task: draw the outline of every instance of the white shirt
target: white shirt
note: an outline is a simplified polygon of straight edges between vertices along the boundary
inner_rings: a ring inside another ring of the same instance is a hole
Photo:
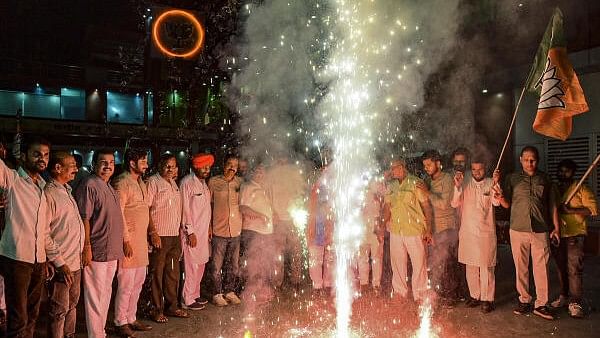
[[[66,263],[73,272],[81,269],[81,255],[85,240],[85,231],[78,207],[72,195],[72,189],[68,184],[60,185],[53,180],[46,184],[44,190],[48,205],[48,214],[50,234],[60,251],[60,255],[55,259],[54,264],[60,266]]]
[[[240,195],[240,205],[245,206],[267,217],[269,221],[265,222],[263,219],[257,218],[244,218],[243,223],[243,229],[255,231],[262,234],[273,234],[272,215],[272,205],[270,200],[264,187],[258,183],[252,180],[247,182],[242,184]]]
[[[208,236],[211,218],[211,193],[205,181],[198,178],[194,173],[190,173],[183,178],[180,183],[180,189],[183,209],[182,216],[182,234],[185,235],[195,234],[197,241],[196,247],[192,248],[188,246],[185,238],[182,238],[182,247],[185,253],[185,256],[190,258],[196,264],[202,264],[207,262],[210,255]]]
[[[49,235],[49,222],[47,218],[47,201],[43,190],[46,183],[40,176],[36,184],[30,176],[21,168],[17,170],[9,169],[4,162],[0,159],[0,188],[5,190],[7,201],[5,212],[5,228],[0,241],[0,255],[11,259],[28,263],[42,263],[46,261],[46,257],[53,261],[58,255],[59,251]]]
[[[147,184],[148,198],[148,202],[150,206],[150,215],[156,230],[159,236],[175,236],[179,235],[179,229],[181,224],[182,214],[182,208],[181,195],[179,189],[173,180],[166,180],[157,173],[149,178]]]
[[[460,189],[455,187],[451,204],[455,208],[462,206],[461,225],[459,232],[459,251],[458,249],[459,262],[469,265],[489,267],[496,265],[496,233],[494,211],[493,206],[498,206],[499,202],[494,198],[492,188],[493,182],[491,178],[486,178],[479,182],[472,179],[468,180]]]

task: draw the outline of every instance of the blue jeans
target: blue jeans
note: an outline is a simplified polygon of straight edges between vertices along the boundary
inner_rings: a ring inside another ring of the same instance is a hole
[[[236,288],[236,282],[239,276],[240,237],[224,237],[212,236],[212,254],[213,268],[212,273],[215,289],[215,293],[219,294],[231,292],[235,292]],[[225,273],[225,279],[222,278],[223,272]]]

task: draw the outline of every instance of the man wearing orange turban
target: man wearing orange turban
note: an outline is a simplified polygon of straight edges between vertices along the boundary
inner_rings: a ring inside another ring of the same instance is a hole
[[[192,158],[192,168],[195,170],[208,166],[211,167],[214,163],[214,156],[211,154],[206,154],[201,153],[194,155]]]
[[[207,185],[206,181],[210,175],[210,168],[214,162],[214,157],[210,154],[197,154],[192,157],[192,172],[184,177],[180,184],[180,189],[183,209],[182,218],[181,241],[184,261],[185,277],[182,294],[183,302],[183,308],[191,310],[202,310],[207,302],[200,299],[200,283],[204,274],[205,266],[209,259],[210,254],[209,247],[211,212],[211,193]]]

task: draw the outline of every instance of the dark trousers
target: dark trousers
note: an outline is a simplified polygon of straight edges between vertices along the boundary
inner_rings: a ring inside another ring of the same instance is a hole
[[[66,284],[63,277],[59,274],[55,275],[48,285],[49,305],[49,309],[48,336],[53,338],[74,337],[76,326],[76,307],[80,296],[81,270],[73,271],[73,281],[71,285]]]
[[[274,224],[274,240],[277,252],[277,265],[275,270],[278,274],[274,276],[274,285],[280,288],[284,281],[284,277],[287,276],[290,284],[297,285],[302,282],[304,259],[302,252],[302,242],[297,230],[292,221],[281,221]],[[290,270],[286,271],[286,264]]]
[[[14,260],[0,255],[0,268],[4,277],[5,289],[5,297],[7,309],[7,337],[33,337],[38,316],[42,293],[45,270],[45,263],[37,263],[33,264]]]
[[[177,294],[179,286],[181,247],[180,236],[161,236],[161,249],[154,248],[150,257],[150,261],[152,300],[153,306],[155,310],[161,313],[166,312],[175,312],[178,308],[178,301]]]
[[[234,237],[226,237],[212,236],[212,257],[213,265],[212,274],[215,290],[215,294],[227,293],[236,291],[236,282],[239,277],[240,236]],[[225,272],[225,278],[222,278],[223,272]]]
[[[433,287],[439,296],[444,298],[455,299],[459,298],[459,276],[460,270],[458,262],[458,231],[455,229],[448,229],[433,235],[433,245],[430,249],[429,259],[431,272],[431,280]]]
[[[569,301],[580,304],[582,297],[582,282],[584,251],[584,236],[562,237],[558,248],[552,246],[552,253],[556,262],[558,271],[560,286],[560,294],[569,298]]]

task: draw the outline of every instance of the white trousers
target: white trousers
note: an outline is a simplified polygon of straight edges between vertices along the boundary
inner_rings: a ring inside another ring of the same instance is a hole
[[[495,267],[482,267],[470,265],[466,265],[466,278],[470,294],[471,297],[478,300],[493,302],[495,295]]]
[[[361,285],[369,285],[369,272],[372,268],[372,284],[375,288],[380,286],[382,271],[383,243],[379,243],[376,234],[368,234],[360,248],[358,259],[359,280]]]
[[[514,261],[516,273],[516,287],[519,294],[519,301],[522,303],[530,303],[532,299],[529,286],[529,264],[531,256],[536,293],[535,308],[547,305],[549,296],[548,279],[549,243],[548,233],[519,232],[511,229],[510,232],[511,249]]]
[[[88,338],[106,338],[105,327],[112,291],[112,283],[117,267],[117,260],[105,262],[92,262],[83,269],[85,310]]]
[[[121,326],[134,323],[136,319],[137,306],[141,290],[146,276],[147,270],[146,266],[134,268],[123,268],[119,265],[117,273],[118,287],[115,300],[115,313],[114,324],[117,326]]]
[[[309,274],[313,284],[313,289],[321,289],[324,287],[331,287],[335,268],[334,266],[335,254],[333,247],[329,246],[320,246],[312,244],[308,246],[309,254]]]
[[[182,297],[185,305],[190,305],[196,301],[196,298],[199,298],[201,291],[200,286],[204,273],[206,264],[193,264],[193,262],[188,262],[192,259],[184,259],[184,271],[185,275],[182,293]]]
[[[420,300],[426,295],[427,289],[427,279],[426,256],[425,245],[421,236],[403,236],[390,233],[390,255],[393,275],[392,282],[394,293],[398,293],[401,297],[406,297],[408,292],[407,276],[408,270],[408,260],[409,256],[412,267],[412,279],[411,283],[414,300]]]

